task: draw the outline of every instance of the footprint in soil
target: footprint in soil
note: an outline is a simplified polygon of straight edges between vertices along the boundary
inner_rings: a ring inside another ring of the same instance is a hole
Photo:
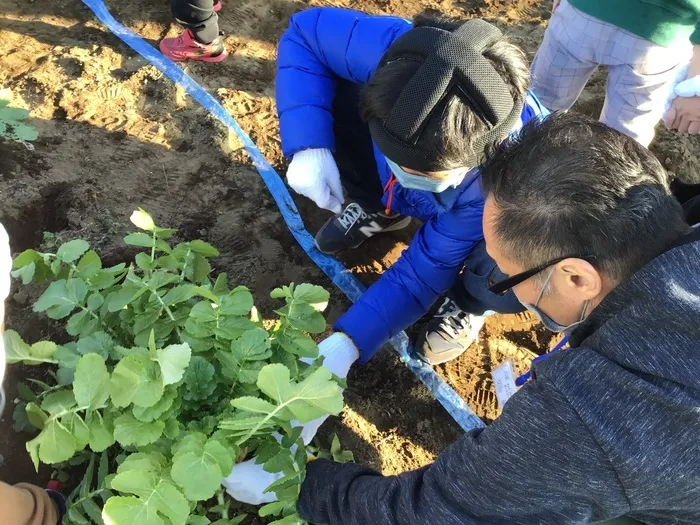
[[[79,78],[82,76],[84,69],[83,63],[79,60],[73,57],[65,57],[65,56],[56,60],[57,65],[61,67],[66,75],[72,78]]]

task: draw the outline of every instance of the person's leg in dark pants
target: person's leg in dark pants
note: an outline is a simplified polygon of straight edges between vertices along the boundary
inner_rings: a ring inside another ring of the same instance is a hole
[[[174,18],[184,27],[190,30],[197,41],[203,44],[210,44],[219,36],[218,17],[213,8],[214,4],[214,0],[171,0],[171,8]]]
[[[171,0],[171,9],[174,17],[185,29],[183,34],[175,38],[164,38],[160,45],[161,51],[175,61],[189,60],[197,60],[213,62],[221,61],[228,56],[219,32],[218,17],[214,8],[215,0]]]
[[[362,242],[378,233],[393,231],[406,227],[410,222],[410,217],[393,214],[386,214],[382,198],[384,192],[375,160],[372,139],[367,125],[361,120],[359,112],[359,94],[361,87],[357,84],[348,81],[338,80],[333,111],[336,148],[334,156],[339,172],[347,204],[341,213],[331,219],[321,228],[316,236],[317,247],[324,253],[334,253],[358,247]]]
[[[336,151],[334,155],[339,171],[344,191],[348,200],[359,203],[366,211],[375,212],[385,210],[382,202],[383,190],[374,155],[372,140],[368,126],[361,120],[359,112],[359,99],[360,85],[348,81],[338,80],[333,111]]]
[[[458,281],[448,294],[449,298],[453,300],[462,311],[472,315],[481,316],[490,312],[505,313],[517,313],[525,310],[524,306],[519,302],[512,290],[501,296],[488,291],[489,286],[508,277],[500,271],[495,262],[487,253],[485,242],[481,241],[472,251],[466,260],[464,270]]]
[[[419,357],[430,364],[438,364],[456,358],[469,348],[472,343],[476,341],[479,331],[483,325],[485,316],[495,312],[502,313],[517,313],[525,309],[511,290],[503,296],[494,294],[488,290],[490,278],[496,282],[506,278],[486,251],[485,241],[481,241],[474,248],[465,262],[464,269],[457,282],[449,292],[443,304],[433,318],[422,328],[416,343],[416,351]]]
[[[674,179],[671,184],[671,188],[672,192],[684,208],[687,222],[691,225],[700,224],[700,184],[693,184],[685,183],[678,179]]]

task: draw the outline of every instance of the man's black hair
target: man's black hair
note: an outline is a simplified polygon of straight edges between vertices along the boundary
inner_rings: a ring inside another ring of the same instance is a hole
[[[661,253],[689,229],[680,204],[670,191],[669,178],[661,164],[651,152],[631,138],[591,118],[570,112],[532,119],[520,131],[489,152],[488,158],[481,166],[482,189],[495,200],[498,210],[494,230],[501,252],[526,268],[535,267],[557,257],[595,255],[594,266],[607,273],[615,283],[629,277]]]
[[[486,123],[459,97],[451,97],[441,101],[427,123],[417,145],[428,151],[445,170],[461,167],[471,167],[469,161],[476,153],[479,157],[482,152],[474,152],[475,141],[489,131]],[[384,121],[388,117],[402,90],[422,65],[419,61],[407,59],[393,61],[379,67],[373,76],[363,88],[360,97],[360,110],[363,120],[367,122],[373,119]],[[502,38],[487,46],[483,53],[509,87],[514,101],[522,106],[526,95],[530,78],[528,65],[524,53],[515,45]],[[452,32],[466,21],[448,18],[439,18],[421,15],[414,20],[414,27],[434,27]]]

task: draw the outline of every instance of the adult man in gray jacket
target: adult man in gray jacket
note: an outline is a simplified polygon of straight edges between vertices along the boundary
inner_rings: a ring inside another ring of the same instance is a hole
[[[650,524],[700,524],[700,230],[685,223],[681,206],[670,193],[666,172],[652,154],[628,137],[587,118],[570,114],[558,115],[526,125],[518,137],[497,149],[482,170],[482,185],[488,196],[484,213],[484,230],[488,251],[509,279],[491,284],[495,293],[510,290],[552,330],[569,332],[571,347],[534,364],[533,378],[507,402],[501,416],[485,429],[468,433],[442,453],[432,465],[389,478],[359,465],[342,465],[323,460],[310,462],[299,502],[300,516],[315,524],[583,524],[625,516]]]

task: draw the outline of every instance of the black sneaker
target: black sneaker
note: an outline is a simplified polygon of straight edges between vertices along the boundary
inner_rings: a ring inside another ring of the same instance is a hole
[[[455,302],[447,297],[443,304],[431,320],[426,323],[419,334],[415,348],[419,358],[425,362],[432,365],[440,364],[456,358],[467,350],[478,338],[478,334],[484,323],[485,317],[469,314],[461,310]]]
[[[379,233],[394,231],[404,228],[409,225],[411,218],[397,214],[390,217],[381,212],[367,213],[358,203],[351,203],[339,214],[332,218],[320,229],[315,238],[317,248],[323,253],[332,254],[340,252],[344,250],[356,248],[366,240]]]

